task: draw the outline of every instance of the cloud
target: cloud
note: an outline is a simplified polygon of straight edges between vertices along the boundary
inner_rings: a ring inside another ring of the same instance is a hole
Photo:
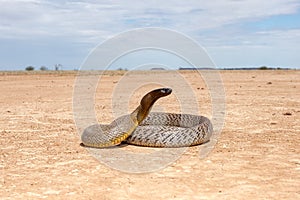
[[[291,0],[283,1],[279,0],[269,1],[251,0],[237,1],[239,0],[203,1],[194,0],[186,1],[127,1],[54,1],[32,0],[2,0],[0,3],[0,19],[1,17],[0,29],[2,33],[0,37],[14,37],[19,38],[37,36],[80,36],[92,39],[106,38],[118,32],[133,28],[152,26],[159,27],[172,28],[176,30],[180,30],[188,34],[214,28],[219,28],[229,24],[238,23],[242,21],[253,20],[275,15],[288,14],[295,13],[299,7],[299,1],[295,0]]]
[[[57,40],[60,44],[66,42],[65,46],[74,43],[80,44],[90,49],[100,42],[119,33],[133,28],[150,27],[159,27],[173,29],[188,35],[215,52],[220,52],[217,48],[222,49],[246,47],[250,48],[254,47],[258,48],[271,47],[281,48],[290,46],[294,48],[295,44],[299,41],[299,33],[300,27],[296,27],[292,30],[282,30],[278,26],[276,30],[269,29],[267,30],[261,30],[257,27],[245,28],[248,24],[252,24],[269,18],[275,16],[299,14],[300,3],[299,0],[275,0],[271,1],[251,0],[230,0],[208,1],[204,0],[166,1],[152,0],[154,1],[126,0],[105,1],[101,0],[0,0],[0,42],[4,40],[19,40],[43,43],[48,43]]]

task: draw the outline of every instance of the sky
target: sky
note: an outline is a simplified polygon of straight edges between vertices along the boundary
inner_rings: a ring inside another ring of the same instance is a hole
[[[215,1],[199,0],[168,0],[164,1],[154,0],[150,1],[136,0],[58,0],[0,0],[0,70],[23,70],[28,66],[33,66],[38,70],[42,65],[50,69],[54,69],[55,64],[60,64],[64,70],[79,69],[83,62],[94,48],[105,41],[123,32],[138,28],[156,27],[177,31],[193,39],[206,50],[208,54],[218,67],[257,67],[262,66],[300,68],[300,0],[274,0],[270,1],[252,0],[219,0]]]

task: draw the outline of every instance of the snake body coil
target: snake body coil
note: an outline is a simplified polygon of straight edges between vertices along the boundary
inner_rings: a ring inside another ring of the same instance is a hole
[[[163,88],[154,90],[146,94],[142,99],[140,104],[131,114],[122,116],[118,118],[108,125],[95,124],[86,128],[81,137],[82,142],[84,146],[95,147],[99,148],[113,146],[117,145],[124,141],[125,142],[131,144],[143,146],[158,147],[179,147],[190,146],[204,143],[208,141],[211,136],[213,130],[212,125],[209,119],[203,116],[201,116],[186,114],[162,113],[158,112],[149,113],[154,103],[160,98],[171,94],[172,90],[168,88]]]

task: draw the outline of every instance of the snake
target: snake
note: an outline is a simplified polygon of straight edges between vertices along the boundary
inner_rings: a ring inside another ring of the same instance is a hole
[[[213,127],[211,122],[207,117],[198,115],[157,112],[150,112],[152,107],[157,100],[163,97],[170,95],[172,92],[172,88],[160,88],[151,91],[144,95],[140,102],[140,104],[132,113],[118,117],[109,124],[94,124],[85,128],[81,136],[82,145],[88,147],[101,148],[112,147],[125,143],[139,146],[154,147],[186,147],[203,144],[209,141],[213,131]]]

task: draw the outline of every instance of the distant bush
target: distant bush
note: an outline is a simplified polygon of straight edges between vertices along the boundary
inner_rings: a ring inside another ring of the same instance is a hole
[[[54,67],[55,67],[55,71],[62,70],[62,65],[60,64],[55,64]]]
[[[29,66],[24,69],[27,71],[33,71],[34,69],[34,67],[33,66]]]
[[[261,70],[265,70],[270,69],[266,66],[262,66],[258,68]]]
[[[128,69],[127,68],[123,68],[121,67],[116,70],[123,71],[128,71]]]
[[[48,68],[44,66],[41,66],[40,69],[41,71],[45,71],[49,69]]]

